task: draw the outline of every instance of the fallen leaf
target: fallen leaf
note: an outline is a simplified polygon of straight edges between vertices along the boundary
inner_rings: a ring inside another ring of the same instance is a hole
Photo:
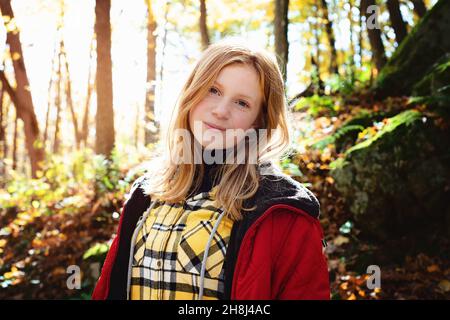
[[[336,246],[340,246],[344,244],[349,242],[349,238],[348,238],[344,236],[340,235],[336,237],[333,241],[333,242]]]
[[[450,290],[450,281],[446,280],[441,280],[443,281],[440,281],[438,285],[440,289],[441,289],[445,292],[449,292]]]
[[[435,272],[439,272],[440,270],[439,266],[435,264],[431,265],[427,267],[427,271],[430,273]]]

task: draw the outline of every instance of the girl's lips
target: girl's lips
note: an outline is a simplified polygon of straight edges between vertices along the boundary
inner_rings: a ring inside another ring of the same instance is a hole
[[[210,129],[220,130],[221,131],[225,131],[225,129],[221,127],[215,126],[206,122],[204,122],[205,126]]]

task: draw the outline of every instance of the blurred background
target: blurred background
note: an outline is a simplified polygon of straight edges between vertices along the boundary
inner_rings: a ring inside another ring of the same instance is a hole
[[[74,1],[52,0],[0,0],[0,49],[1,54],[0,87],[0,299],[89,299],[118,223],[121,208],[133,181],[146,171],[149,159],[161,149],[161,138],[183,83],[205,47],[224,38],[237,39],[266,48],[275,54],[284,77],[293,127],[293,140],[289,156],[280,159],[279,164],[285,172],[312,190],[321,202],[321,221],[328,244],[326,251],[333,299],[450,299],[450,201],[450,36],[450,0],[252,0],[240,1],[198,0],[94,0]],[[372,287],[373,276],[381,276],[381,284]],[[378,266],[380,273],[374,275],[368,266]]]

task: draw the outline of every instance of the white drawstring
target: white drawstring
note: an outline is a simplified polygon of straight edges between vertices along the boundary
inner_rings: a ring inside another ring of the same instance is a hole
[[[206,246],[205,249],[202,263],[200,277],[200,282],[199,295],[198,300],[203,300],[204,280],[206,267],[206,263],[208,256],[209,250],[212,240],[213,237],[223,217],[225,212],[221,209],[219,209],[221,212],[218,219],[217,220],[211,233]]]

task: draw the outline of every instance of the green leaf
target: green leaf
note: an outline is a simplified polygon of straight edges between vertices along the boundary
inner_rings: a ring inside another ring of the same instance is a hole
[[[107,244],[103,243],[97,243],[86,251],[83,255],[83,259],[85,260],[91,258],[89,257],[94,257],[105,254],[109,249],[109,247]]]

